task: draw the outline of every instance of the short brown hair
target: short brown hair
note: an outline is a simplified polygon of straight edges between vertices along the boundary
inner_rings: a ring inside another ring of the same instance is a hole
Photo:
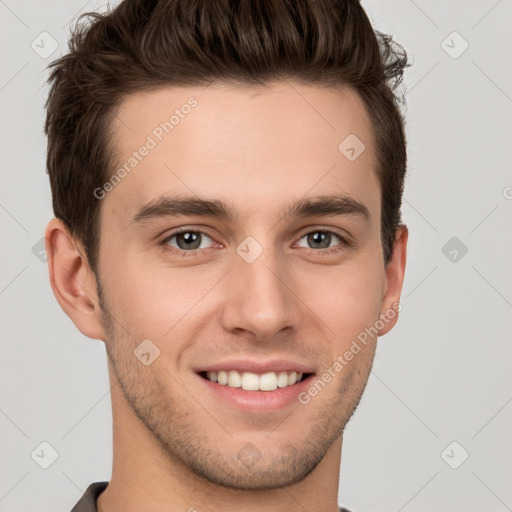
[[[360,95],[369,114],[375,141],[382,205],[381,237],[385,265],[390,261],[397,227],[402,222],[400,213],[406,168],[406,146],[403,117],[399,107],[406,102],[396,92],[407,63],[407,53],[390,36],[374,30],[359,0],[124,0],[114,9],[102,14],[89,12],[79,17],[71,35],[68,53],[50,64],[49,91],[45,132],[48,137],[47,170],[50,179],[54,213],[83,244],[92,269],[96,271],[99,235],[99,201],[92,192],[113,174],[113,142],[110,127],[115,108],[129,93],[175,85],[206,85],[214,81],[231,81],[243,84],[265,85],[272,81],[290,79],[306,84],[350,86]]]

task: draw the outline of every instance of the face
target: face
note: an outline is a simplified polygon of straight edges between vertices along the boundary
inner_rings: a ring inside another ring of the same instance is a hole
[[[350,90],[277,83],[266,88],[237,88],[223,84],[192,88],[173,87],[131,95],[121,104],[112,127],[117,145],[117,176],[102,189],[98,277],[102,293],[103,320],[107,352],[126,401],[116,406],[130,408],[170,457],[211,482],[238,489],[274,488],[300,481],[317,466],[341,435],[364,390],[371,367],[377,338],[369,336],[350,360],[344,356],[367,328],[375,325],[397,297],[388,293],[380,233],[380,194],[374,145],[367,116],[359,97]],[[304,381],[271,391],[245,390],[209,381],[203,372],[222,381],[225,369],[231,385],[237,386],[237,369],[247,388],[254,372],[272,387],[282,371],[302,370]],[[353,133],[366,148],[357,158],[340,142]]]

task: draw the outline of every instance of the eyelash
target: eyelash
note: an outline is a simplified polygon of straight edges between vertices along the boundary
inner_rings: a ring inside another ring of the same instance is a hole
[[[169,241],[181,233],[197,233],[205,236],[213,240],[213,239],[209,234],[204,231],[195,229],[182,229],[172,233],[162,240],[160,244],[164,250],[169,251],[174,254],[179,255],[185,258],[188,257],[195,257],[200,255],[202,252],[208,249],[196,249],[188,251],[177,249],[168,245]],[[323,256],[327,256],[336,253],[340,252],[352,246],[351,242],[339,234],[331,230],[323,229],[316,229],[305,233],[298,239],[300,240],[311,233],[328,233],[338,238],[341,243],[333,247],[324,249],[308,249],[312,252],[319,253]]]

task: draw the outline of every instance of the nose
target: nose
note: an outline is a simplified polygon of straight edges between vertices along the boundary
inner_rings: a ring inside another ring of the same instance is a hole
[[[245,259],[237,254],[234,258],[234,267],[223,284],[225,301],[221,310],[221,321],[224,329],[230,332],[237,332],[244,331],[252,333],[253,337],[257,339],[271,339],[284,330],[293,330],[297,329],[300,319],[303,315],[300,310],[300,300],[293,292],[293,277],[291,271],[284,260],[276,257],[275,251],[266,248],[262,254],[253,261]]]

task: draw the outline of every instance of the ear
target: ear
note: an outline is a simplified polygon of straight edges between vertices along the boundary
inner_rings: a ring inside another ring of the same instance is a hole
[[[48,223],[45,234],[46,254],[48,264],[50,281],[53,292],[61,307],[74,323],[79,330],[86,336],[95,339],[105,340],[105,333],[101,321],[101,312],[98,300],[96,277],[90,267],[81,244],[73,237],[60,219],[54,218]]]
[[[386,284],[381,307],[381,313],[380,317],[383,321],[384,327],[379,330],[379,336],[382,336],[391,330],[397,322],[401,307],[399,303],[405,272],[408,235],[408,229],[406,225],[400,224],[396,232],[392,255],[385,271],[385,278]]]

